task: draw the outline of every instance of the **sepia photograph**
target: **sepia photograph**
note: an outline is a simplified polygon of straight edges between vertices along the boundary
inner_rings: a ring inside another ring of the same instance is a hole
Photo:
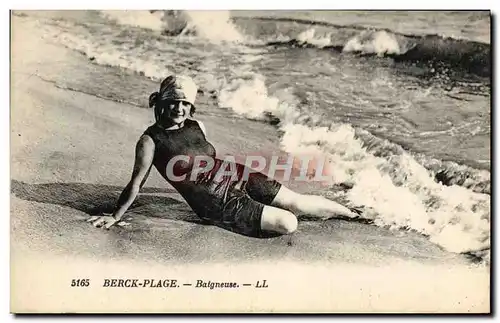
[[[148,10],[10,10],[10,313],[149,313],[172,314],[219,313],[345,314],[490,313],[491,225],[491,155],[492,13],[488,10]]]

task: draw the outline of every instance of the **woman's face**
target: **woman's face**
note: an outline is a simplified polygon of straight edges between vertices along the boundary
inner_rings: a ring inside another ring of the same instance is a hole
[[[181,101],[169,101],[164,103],[165,105],[163,114],[162,119],[165,121],[170,121],[176,124],[179,124],[183,122],[188,118],[191,108],[191,104],[187,102]]]

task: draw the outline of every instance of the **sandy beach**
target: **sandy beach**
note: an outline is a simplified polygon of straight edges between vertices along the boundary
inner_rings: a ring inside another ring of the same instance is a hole
[[[115,227],[108,231],[97,229],[84,221],[92,215],[110,211],[130,177],[134,156],[134,145],[140,135],[154,120],[152,111],[133,105],[113,101],[65,88],[65,79],[87,77],[89,84],[106,80],[90,77],[106,71],[80,54],[44,39],[40,33],[33,32],[20,17],[12,17],[11,114],[11,311],[16,312],[314,312],[489,312],[489,267],[475,265],[464,256],[445,251],[416,233],[393,231],[374,226],[343,221],[301,222],[294,236],[263,239],[246,237],[200,222],[181,197],[154,171],[126,216],[132,224],[127,228]],[[223,119],[219,116],[200,113],[198,117],[205,123],[211,140],[220,152],[278,150],[280,145],[272,138],[276,130],[271,125]],[[167,278],[189,281],[200,279],[251,282],[267,279],[269,289],[208,290],[196,289],[110,289],[101,287],[106,277]],[[90,278],[92,285],[88,288],[71,288],[71,279]],[[151,87],[144,90],[144,102],[157,85],[151,82]],[[209,96],[201,96],[200,106],[211,103]],[[293,187],[309,193],[313,187]]]

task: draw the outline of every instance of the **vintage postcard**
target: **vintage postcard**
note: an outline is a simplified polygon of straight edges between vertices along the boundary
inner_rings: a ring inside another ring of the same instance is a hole
[[[491,51],[489,11],[223,11],[130,10],[116,11],[11,11],[11,172],[10,193],[11,313],[490,313],[491,123]]]

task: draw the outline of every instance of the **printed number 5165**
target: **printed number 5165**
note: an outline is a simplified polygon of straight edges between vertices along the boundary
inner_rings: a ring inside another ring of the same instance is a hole
[[[91,284],[90,283],[89,279],[72,279],[71,283],[71,287],[87,287]]]

